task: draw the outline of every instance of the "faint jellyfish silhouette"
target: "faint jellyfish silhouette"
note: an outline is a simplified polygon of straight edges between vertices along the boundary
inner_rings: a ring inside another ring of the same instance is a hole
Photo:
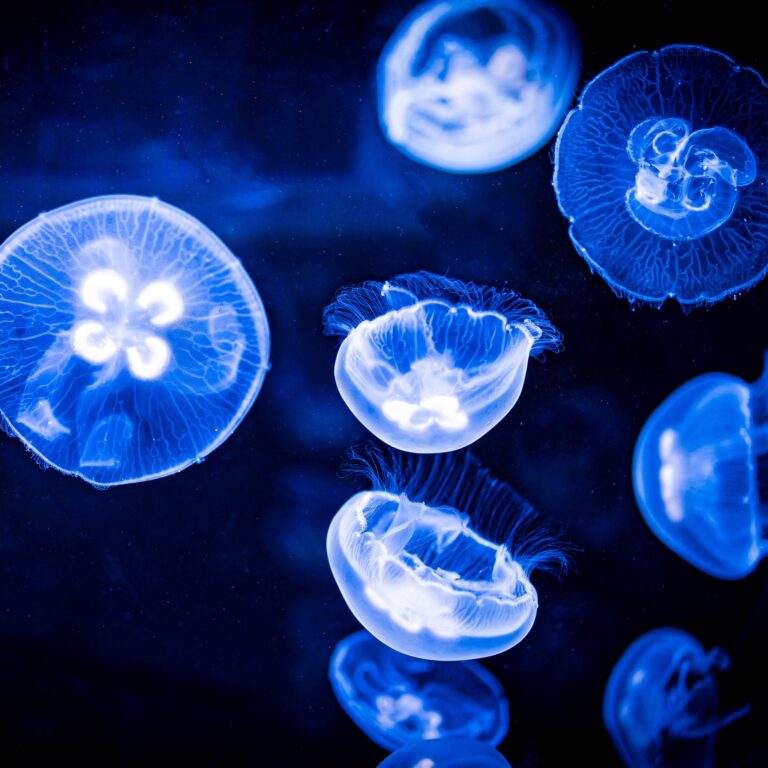
[[[340,394],[354,415],[376,436],[393,447],[415,453],[449,452],[470,445],[498,423],[515,405],[523,388],[529,356],[560,348],[561,335],[538,307],[511,291],[480,286],[424,272],[399,276],[385,283],[369,282],[341,290],[324,312],[326,334],[345,336],[336,358],[335,377]]]
[[[133,196],[103,196],[77,202],[43,214],[13,233],[0,250],[0,411],[11,431],[45,464],[80,477],[98,487],[149,480],[177,472],[202,459],[230,436],[256,399],[268,367],[269,331],[262,301],[240,262],[209,230],[191,216],[156,199]]]
[[[520,642],[530,632],[538,607],[538,595],[528,576],[535,569],[566,569],[568,548],[547,530],[534,510],[506,484],[493,478],[470,453],[409,458],[393,451],[383,453],[372,447],[352,454],[347,469],[367,479],[372,489],[353,495],[336,514],[328,531],[327,548],[331,569],[344,598],[354,615],[375,637],[395,650],[418,658],[445,661],[479,658],[503,652]]]
[[[671,394],[649,417],[638,438],[633,459],[633,476],[636,500],[646,521],[658,538],[679,555],[702,571],[721,579],[739,579],[751,573],[768,550],[765,535],[768,488],[768,373],[752,385],[726,373],[710,373],[692,379]]]
[[[362,630],[344,639],[337,646],[330,661],[329,678],[337,698],[344,709],[360,728],[375,742],[386,749],[393,750],[423,740],[452,737],[468,738],[498,745],[507,733],[509,722],[508,702],[501,686],[494,676],[476,661],[446,662],[439,663],[402,654],[381,643],[366,631]]]
[[[378,68],[379,119],[385,137],[406,155],[419,162],[446,171],[465,173],[487,172],[507,167],[529,156],[549,140],[560,123],[574,95],[580,72],[580,47],[577,32],[568,18],[558,8],[533,0],[438,0],[419,5],[397,28],[381,55]]]
[[[561,211],[570,220],[570,236],[577,250],[619,295],[654,303],[673,297],[683,304],[715,302],[760,280],[768,268],[768,188],[760,170],[768,160],[768,88],[758,72],[738,65],[723,53],[697,46],[672,45],[656,52],[635,52],[604,71],[587,86],[561,128],[555,150],[554,186]]]
[[[659,628],[642,635],[630,645],[612,670],[604,695],[603,718],[607,731],[627,768],[688,767],[707,768],[712,765],[717,732],[737,718],[747,713],[748,707],[727,715],[721,714],[715,673],[729,666],[729,656],[717,648],[707,653],[698,641],[688,633],[676,628]]]
[[[510,764],[496,749],[485,743],[463,738],[445,738],[436,740],[424,741],[401,748],[379,764],[379,768],[510,768]]]

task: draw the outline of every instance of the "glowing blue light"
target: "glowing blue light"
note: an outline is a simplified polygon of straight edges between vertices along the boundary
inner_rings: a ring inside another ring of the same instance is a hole
[[[355,723],[375,742],[386,749],[394,750],[417,741],[449,737],[463,737],[498,745],[507,733],[509,721],[508,703],[502,687],[493,675],[477,662],[471,661],[437,663],[404,655],[379,642],[363,629],[337,644],[330,663],[329,677],[338,700]]]
[[[730,715],[721,715],[715,672],[728,668],[729,659],[723,651],[715,649],[707,653],[696,639],[680,629],[661,628],[646,633],[630,645],[612,671],[604,694],[603,715],[606,728],[627,768],[655,768],[662,765],[668,768],[709,768],[712,764],[717,731],[746,712],[746,708]]]
[[[768,185],[757,176],[768,160],[768,88],[758,72],[738,65],[724,54],[701,47],[676,45],[654,52],[636,52],[613,65],[588,84],[560,130],[555,153],[554,186],[562,213],[570,220],[570,236],[577,250],[619,295],[657,303],[671,296],[684,304],[714,302],[758,282],[768,269]]]
[[[524,383],[529,356],[558,348],[561,336],[538,307],[513,292],[485,287],[422,272],[398,277],[386,283],[370,282],[342,290],[324,312],[326,333],[345,336],[336,358],[335,373],[337,388],[351,411],[372,433],[393,447],[415,453],[449,452],[470,445],[498,423],[516,404]]]
[[[379,764],[379,768],[511,768],[509,764],[500,753],[488,744],[467,739],[455,738],[448,738],[423,742],[404,747]]]
[[[722,373],[711,373],[692,379],[670,395],[648,419],[639,436],[634,455],[634,488],[640,509],[649,526],[664,543],[689,562],[710,575],[725,579],[739,579],[749,574],[768,550],[764,536],[766,516],[766,472],[768,452],[768,378],[766,374],[751,387],[737,377]]]
[[[529,578],[532,569],[566,567],[564,548],[544,527],[529,505],[504,483],[493,478],[470,454],[411,457],[372,450],[354,456],[349,469],[368,479],[372,489],[355,494],[337,512],[328,531],[327,548],[330,566],[343,596],[356,618],[378,639],[397,651],[420,658],[444,661],[478,658],[503,652],[520,642],[532,628],[538,606],[538,596]]]
[[[580,48],[577,34],[570,21],[557,9],[535,0],[439,0],[420,5],[399,25],[380,58],[378,74],[380,124],[387,139],[412,159],[442,170],[465,173],[494,171],[519,162],[547,142],[559,125],[573,97],[580,71]]]
[[[9,427],[42,462],[101,487],[152,479],[174,473],[205,457],[231,434],[256,399],[268,367],[269,331],[262,301],[239,261],[210,231],[190,216],[156,199],[131,196],[105,196],[78,202],[43,214],[17,231],[0,248],[0,410]]]

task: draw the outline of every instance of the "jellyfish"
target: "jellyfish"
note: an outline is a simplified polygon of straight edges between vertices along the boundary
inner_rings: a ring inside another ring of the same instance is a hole
[[[519,643],[529,633],[537,614],[538,596],[529,576],[534,569],[565,570],[568,547],[545,526],[530,506],[505,483],[493,478],[470,453],[421,456],[410,456],[370,447],[352,452],[346,470],[366,479],[371,488],[353,495],[336,514],[327,533],[327,549],[331,569],[342,594],[353,614],[373,636],[396,651],[422,659],[450,662],[499,654]]]
[[[374,741],[385,749],[394,750],[417,741],[451,737],[471,738],[497,746],[507,733],[509,721],[508,703],[502,687],[494,676],[476,661],[437,662],[404,655],[379,642],[364,629],[342,640],[337,646],[330,662],[329,677],[337,699],[356,724]]]
[[[718,689],[715,673],[729,667],[729,659],[726,653],[716,648],[707,653],[695,637],[678,628],[659,628],[644,634],[630,645],[613,669],[606,687],[603,703],[603,718],[607,731],[627,768],[685,768],[692,766],[707,768],[712,765],[717,732],[748,711],[748,707],[729,714],[720,713]]]
[[[529,356],[560,348],[561,335],[538,307],[509,290],[480,286],[424,272],[402,275],[384,283],[369,282],[341,290],[324,314],[326,333],[345,337],[336,356],[335,375],[338,391],[354,415],[378,438],[398,449],[416,453],[450,452],[470,445],[497,424],[516,404],[524,383]]]
[[[191,216],[154,198],[118,195],[89,198],[43,214],[13,233],[0,248],[0,409],[7,426],[43,464],[77,476],[100,488],[162,477],[200,461],[233,433],[255,400],[268,369],[269,331],[263,304],[243,266],[218,238]]]
[[[637,52],[617,62],[587,85],[560,130],[555,151],[554,186],[561,211],[570,223],[570,239],[593,271],[597,271],[619,295],[659,304],[671,296],[684,305],[716,302],[761,280],[768,268],[768,186],[761,170],[768,161],[768,88],[758,72],[738,65],[725,54],[698,46],[673,45],[656,52]]]
[[[386,139],[412,159],[441,170],[462,173],[482,173],[501,169],[523,160],[546,143],[556,131],[573,97],[580,72],[580,44],[574,26],[560,10],[536,0],[438,0],[420,5],[400,24],[382,53],[378,68],[379,120]]]
[[[702,571],[721,579],[740,579],[751,573],[768,550],[765,536],[768,505],[768,371],[751,386],[735,376],[723,373],[711,373],[693,378],[670,395],[648,419],[640,434],[634,451],[633,472],[635,495],[645,520],[658,538],[680,556]]]
[[[403,747],[379,764],[379,768],[510,768],[508,761],[495,749],[490,745],[470,739],[456,738],[444,738],[436,740],[425,741]]]

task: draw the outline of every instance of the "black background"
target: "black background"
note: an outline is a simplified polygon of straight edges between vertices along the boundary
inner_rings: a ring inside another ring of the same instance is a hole
[[[500,748],[514,765],[618,765],[601,720],[601,695],[611,667],[634,637],[656,626],[677,625],[730,652],[734,664],[720,680],[725,709],[751,701],[752,713],[726,729],[719,738],[719,766],[767,766],[768,576],[764,567],[738,583],[719,582],[695,570],[653,538],[635,507],[630,480],[631,451],[643,420],[670,391],[695,374],[722,369],[752,381],[761,373],[768,284],[707,310],[638,307],[617,298],[572,249],[551,188],[550,148],[508,170],[479,177],[452,176],[411,163],[386,144],[376,126],[373,77],[378,52],[411,3],[140,3],[7,4],[0,16],[0,234],[5,237],[37,213],[83,197],[116,192],[156,195],[202,219],[243,260],[265,302],[272,330],[272,367],[258,401],[234,435],[202,464],[167,479],[104,491],[38,467],[19,442],[0,434],[0,738],[4,763],[27,764],[35,756],[90,752],[102,765],[170,757],[192,764],[376,766],[384,756],[340,710],[326,680],[327,661],[336,642],[358,628],[330,576],[323,543],[330,518],[355,488],[337,475],[346,448],[368,437],[337,395],[332,372],[337,341],[321,335],[321,310],[341,285],[425,268],[480,282],[507,283],[542,305],[565,335],[565,351],[530,367],[525,390],[513,412],[473,448],[480,458],[545,513],[563,524],[582,551],[567,579],[537,579],[542,608],[526,642],[487,663],[507,689],[512,711],[511,733]],[[679,42],[707,44],[768,73],[768,48],[747,3],[708,6],[610,1],[566,4],[583,36],[583,82],[632,50]]]

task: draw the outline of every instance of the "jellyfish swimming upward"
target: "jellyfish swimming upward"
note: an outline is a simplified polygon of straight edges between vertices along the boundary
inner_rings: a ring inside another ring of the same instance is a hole
[[[765,534],[768,516],[768,375],[766,371],[752,386],[735,376],[723,373],[710,373],[692,379],[671,394],[648,419],[641,432],[635,448],[633,474],[636,500],[646,521],[655,534],[676,553],[704,572],[721,579],[739,579],[751,573],[768,550]]]
[[[379,764],[379,768],[510,768],[510,764],[496,749],[485,743],[459,738],[447,738],[419,743],[403,747]]]
[[[677,628],[659,628],[646,633],[630,645],[613,669],[606,687],[603,704],[603,718],[608,733],[627,768],[687,768],[691,766],[706,768],[713,765],[717,732],[734,720],[747,712],[747,708],[728,714],[721,714],[715,673],[729,667],[728,655],[717,648],[707,653],[695,637]]]
[[[580,47],[577,34],[569,19],[556,8],[533,0],[439,0],[420,5],[400,24],[382,53],[378,67],[379,119],[385,136],[392,144],[414,160],[445,171],[475,173],[497,170],[522,160],[546,143],[557,129],[573,97],[580,71]]]
[[[336,514],[328,531],[327,548],[330,566],[345,601],[363,626],[392,649],[424,660],[451,661],[478,658],[501,653],[520,642],[529,633],[537,614],[538,596],[529,576],[534,569],[565,568],[565,548],[544,526],[528,504],[507,485],[491,477],[470,453],[433,456],[408,456],[370,449],[352,455],[348,468],[368,479],[372,489],[353,495]]]
[[[339,392],[354,415],[378,438],[399,449],[415,453],[449,452],[470,445],[498,423],[518,401],[525,379],[529,356],[558,349],[562,337],[538,307],[514,293],[421,272],[399,276],[385,283],[369,282],[342,290],[325,311],[325,332],[345,337],[336,357],[335,376]]]
[[[697,46],[674,45],[655,52],[636,52],[608,68],[586,86],[577,105],[561,127],[555,151],[554,185],[561,210],[570,222],[570,236],[577,250],[619,295],[658,304],[671,296],[683,304],[712,303],[758,282],[768,269],[768,187],[762,170],[768,161],[768,89],[761,75],[719,52]]]
[[[440,663],[404,655],[381,643],[363,629],[337,644],[330,663],[329,678],[340,704],[361,729],[375,742],[386,749],[394,750],[417,741],[451,737],[469,738],[497,745],[507,733],[509,720],[508,703],[502,687],[493,675],[476,661],[444,662]]]
[[[132,196],[106,196],[81,201],[44,214],[19,229],[0,247],[0,411],[9,427],[43,463],[102,487],[151,479],[174,473],[205,457],[233,432],[256,398],[268,368],[269,332],[262,300],[240,262],[207,228],[190,216],[158,200]]]

